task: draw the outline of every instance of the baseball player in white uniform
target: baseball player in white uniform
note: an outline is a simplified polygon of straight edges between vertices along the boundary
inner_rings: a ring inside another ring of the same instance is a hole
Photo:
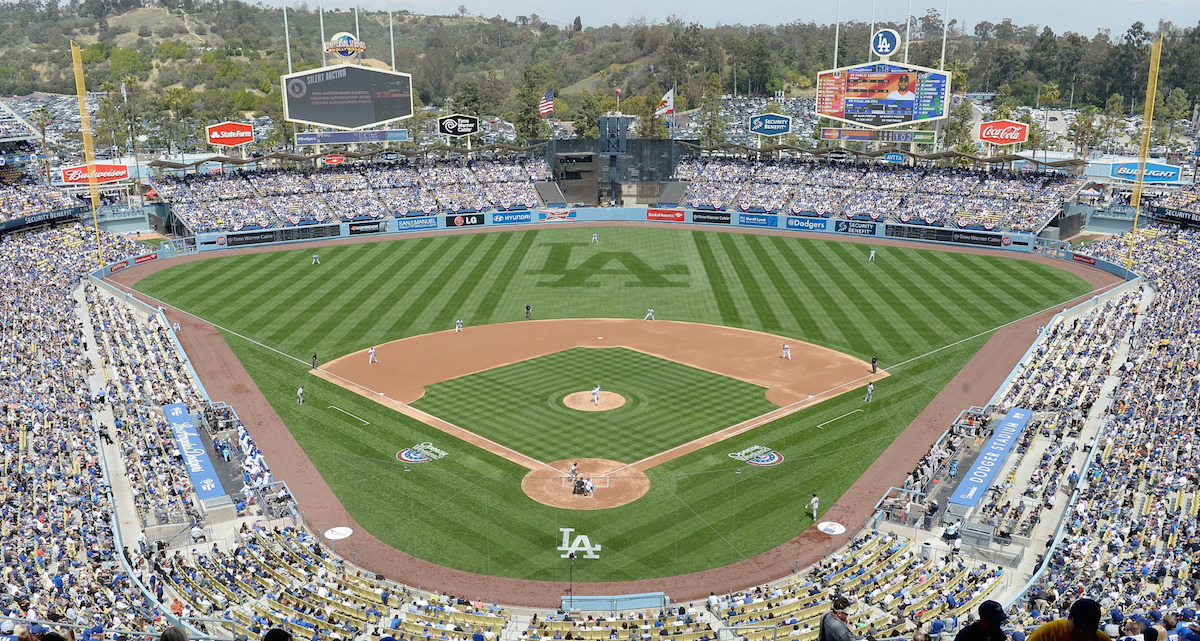
[[[313,265],[317,265],[321,264],[320,261],[318,253],[314,253],[312,257],[312,263]]]
[[[866,393],[865,397],[864,402],[868,403],[871,402],[873,393],[873,382],[869,382],[866,389]]]
[[[600,243],[599,242],[597,233],[592,233],[591,243],[596,244]]]
[[[303,404],[303,399],[304,389],[301,385],[297,392],[298,404]]]
[[[790,346],[785,343],[782,346],[782,353],[781,357],[790,361],[791,359]]]
[[[652,307],[649,307],[647,312],[644,318],[644,320],[655,320],[655,318],[654,311]]]
[[[593,399],[593,404],[599,406],[599,402],[601,386],[598,384],[593,387],[591,394]]]
[[[870,262],[874,262],[875,260],[876,252],[873,248],[872,250],[870,250],[868,261]]]
[[[813,493],[809,505],[811,509],[812,513],[812,517],[815,522],[819,506],[819,499],[816,493]]]
[[[376,356],[376,351],[374,345],[368,349],[369,363],[370,364],[378,363]]]
[[[456,320],[455,327],[455,333],[463,333],[463,320],[460,318]]]

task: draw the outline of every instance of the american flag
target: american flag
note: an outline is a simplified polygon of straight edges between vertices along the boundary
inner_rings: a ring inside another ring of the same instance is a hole
[[[554,98],[553,89],[547,91],[541,100],[538,107],[540,115],[544,116],[553,112],[554,110]]]

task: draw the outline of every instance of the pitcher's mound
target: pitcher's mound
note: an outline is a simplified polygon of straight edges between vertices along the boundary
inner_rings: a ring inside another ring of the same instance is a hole
[[[614,409],[623,406],[627,400],[622,396],[612,392],[601,390],[598,404],[594,403],[590,391],[576,392],[564,397],[563,402],[568,408],[583,411],[604,411]]]
[[[604,509],[624,505],[641,497],[649,490],[650,481],[641,470],[625,467],[625,463],[603,459],[586,458],[556,461],[548,464],[552,469],[544,468],[530,471],[522,480],[522,489],[529,496],[540,503],[559,508],[586,510]],[[591,496],[573,494],[573,480],[567,476],[572,462],[578,463],[578,478],[590,478],[595,486]]]

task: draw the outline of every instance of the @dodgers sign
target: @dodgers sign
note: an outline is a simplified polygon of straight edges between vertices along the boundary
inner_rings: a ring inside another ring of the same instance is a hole
[[[898,32],[892,29],[881,29],[872,36],[871,45],[871,50],[873,54],[882,58],[888,57],[893,55],[898,51],[900,42],[900,36]]]

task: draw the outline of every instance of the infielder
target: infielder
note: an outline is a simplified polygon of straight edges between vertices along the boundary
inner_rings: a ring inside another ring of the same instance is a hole
[[[597,233],[592,233],[591,243],[596,244],[600,243],[599,242]]]
[[[790,361],[791,359],[790,347],[788,344],[784,343],[782,347],[782,353],[781,357]]]
[[[303,386],[300,386],[297,391],[298,404],[303,404],[304,400],[303,399],[304,390]]]
[[[873,393],[873,382],[869,382],[866,389],[866,395],[864,401],[867,403],[871,402]]]
[[[869,254],[868,262],[873,262],[875,261],[876,251],[872,249]]]
[[[811,509],[812,515],[812,519],[815,521],[817,517],[817,514],[819,506],[819,499],[816,493],[813,493],[809,505]]]
[[[369,359],[368,363],[371,364],[378,363],[376,356],[376,351],[374,346],[369,348],[368,353]]]
[[[592,396],[594,405],[598,406],[599,402],[601,386],[598,383],[592,390],[591,394]]]
[[[455,321],[455,333],[463,333],[463,320],[460,318]]]
[[[654,311],[652,307],[649,307],[645,317],[644,316],[644,320],[655,320],[655,318]]]
[[[317,265],[321,264],[320,261],[318,253],[314,253],[312,257],[312,265]]]

